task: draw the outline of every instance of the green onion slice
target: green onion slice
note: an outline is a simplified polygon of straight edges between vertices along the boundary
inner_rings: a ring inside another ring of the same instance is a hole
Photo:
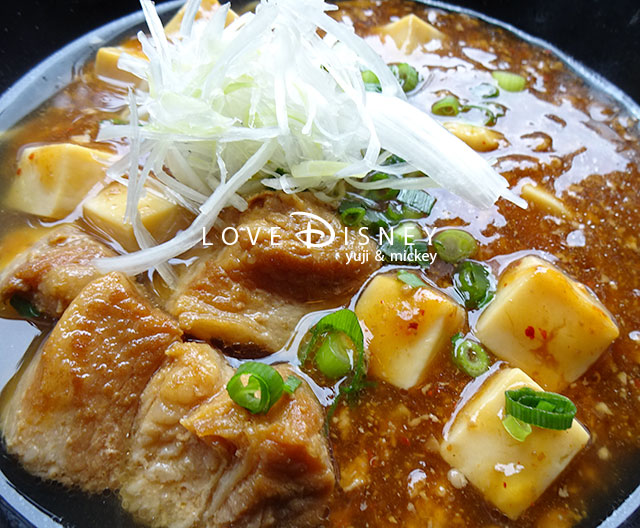
[[[499,103],[493,102],[485,102],[483,106],[493,113],[496,119],[505,116],[507,108],[503,105]]]
[[[516,440],[520,442],[524,442],[527,437],[531,434],[532,430],[531,425],[527,423],[521,421],[511,415],[507,414],[502,421],[502,423],[506,431]]]
[[[497,82],[499,87],[507,91],[514,92],[518,92],[524,90],[526,83],[525,78],[520,75],[511,72],[505,71],[493,71],[492,76]]]
[[[394,239],[398,242],[405,244],[411,243],[418,239],[424,237],[423,232],[419,225],[414,222],[405,222],[395,227],[394,226],[393,235]]]
[[[559,430],[569,429],[572,425],[577,410],[575,404],[565,396],[550,392],[536,391],[527,386],[519,389],[505,392],[506,406],[506,412],[519,420],[529,424],[548,429]]]
[[[406,161],[398,156],[394,154],[392,154],[384,161],[383,165],[392,165],[402,163],[406,163]]]
[[[358,320],[354,312],[348,309],[342,309],[323,317],[311,330],[311,338],[306,347],[302,347],[299,352],[299,358],[302,364],[306,361],[312,351],[316,350],[319,340],[329,333],[343,333],[349,338],[355,349],[355,357],[353,361],[353,367],[350,381],[340,386],[340,395],[345,395],[350,399],[354,399],[357,395],[366,385],[365,377],[364,336]]]
[[[284,382],[283,388],[285,392],[289,394],[293,394],[302,383],[300,379],[292,375],[290,375]]]
[[[234,402],[255,414],[266,413],[282,396],[284,389],[284,382],[277,370],[266,364],[254,361],[249,361],[241,365],[227,384],[226,388],[230,397]]]
[[[396,189],[384,188],[382,189],[371,190],[366,193],[368,198],[376,201],[380,201],[389,200],[394,198],[398,195],[399,191]],[[385,173],[377,172],[368,177],[366,181],[369,182],[384,181],[382,180],[396,179],[396,177]]]
[[[404,219],[404,206],[399,203],[394,201],[388,204],[387,209],[385,213],[390,220],[395,223],[400,221]]]
[[[458,333],[452,337],[453,350],[452,351],[452,362],[461,370],[470,376],[475,377],[485,373],[489,369],[490,363],[488,354],[480,344],[464,338],[463,333]]]
[[[396,200],[426,215],[430,215],[436,200],[435,198],[424,191],[420,190],[404,189],[398,193]]]
[[[484,99],[497,97],[500,93],[499,89],[491,83],[483,82],[477,86],[471,89],[471,90],[475,95],[479,96]]]
[[[475,105],[464,105],[461,110],[463,112],[467,112],[473,109],[479,110],[484,114],[483,125],[488,126],[492,126],[496,124],[497,120],[496,116],[489,108],[485,106]]]
[[[41,315],[40,311],[30,302],[22,297],[15,295],[11,297],[9,302],[19,315],[26,318],[39,318]]]
[[[376,234],[381,229],[388,229],[390,225],[388,217],[384,213],[370,209],[367,209],[361,223],[363,226],[367,227],[372,234]]]
[[[409,92],[415,89],[419,83],[420,77],[418,71],[412,66],[406,63],[395,63],[388,65],[391,71],[397,79],[400,85],[405,93]]]
[[[450,117],[457,116],[460,111],[460,102],[458,98],[452,95],[449,95],[432,104],[431,112],[436,115],[442,116],[446,116]]]
[[[427,285],[420,277],[413,273],[407,270],[398,270],[397,274],[397,278],[401,281],[410,286],[414,288],[426,287]]]
[[[492,299],[495,292],[496,281],[489,268],[481,263],[469,260],[464,260],[458,267],[453,277],[453,281],[454,289],[463,300],[464,304],[467,309],[476,309],[485,305]]]
[[[477,245],[475,240],[472,235],[465,231],[458,229],[447,229],[436,234],[433,239],[433,244],[439,257],[444,261],[450,263],[457,263],[472,256],[477,251]]]
[[[352,368],[349,350],[353,350],[354,346],[349,337],[344,332],[335,330],[325,333],[320,339],[320,343],[315,354],[315,362],[319,370],[326,376],[331,379],[335,379],[340,378],[348,374]]]
[[[366,91],[378,92],[382,91],[380,82],[377,76],[373,71],[369,70],[365,70],[361,72],[363,82],[365,86]]]
[[[344,225],[351,227],[359,225],[364,218],[367,210],[363,207],[358,205],[344,209],[340,214],[341,219]]]

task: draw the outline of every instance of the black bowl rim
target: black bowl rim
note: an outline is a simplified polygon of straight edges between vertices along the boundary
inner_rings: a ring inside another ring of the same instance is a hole
[[[0,131],[5,131],[18,122],[65,86],[71,81],[75,67],[84,63],[102,46],[130,34],[133,29],[143,24],[144,18],[141,10],[113,21],[85,34],[62,48],[37,65],[18,80],[0,96]],[[625,109],[631,116],[640,121],[640,106],[627,94],[605,78],[546,41],[522,31],[512,25],[470,9],[437,0],[412,0],[430,7],[472,16],[492,25],[507,30],[528,43],[549,50],[572,70],[594,88],[606,94]],[[16,489],[7,479],[0,480],[0,512],[12,526],[23,528],[63,528],[57,519]],[[640,484],[597,528],[621,528],[625,526],[631,528],[637,524],[640,512]],[[173,0],[156,6],[160,15],[168,15],[183,4],[185,0]]]

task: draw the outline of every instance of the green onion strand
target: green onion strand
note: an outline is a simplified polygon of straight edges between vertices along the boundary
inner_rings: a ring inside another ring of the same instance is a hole
[[[565,430],[571,427],[577,410],[575,404],[568,398],[562,395],[550,392],[536,391],[529,387],[524,387],[519,389],[505,392],[506,412],[521,421],[542,428],[557,430]]]
[[[461,332],[452,337],[452,342],[453,346],[452,353],[452,361],[460,370],[473,377],[479,376],[488,371],[490,364],[490,360],[488,354],[480,344],[464,338]]]

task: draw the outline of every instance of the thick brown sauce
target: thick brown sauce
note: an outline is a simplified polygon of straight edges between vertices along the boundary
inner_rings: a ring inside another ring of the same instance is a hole
[[[382,383],[366,391],[357,407],[340,406],[331,423],[330,438],[342,485],[354,484],[354,474],[363,477],[364,484],[336,493],[330,504],[330,525],[337,527],[363,526],[480,527],[510,526],[563,528],[584,521],[591,526],[623,498],[623,488],[637,481],[631,460],[639,454],[640,366],[640,329],[640,201],[637,190],[639,157],[637,124],[604,95],[591,89],[545,50],[534,48],[502,30],[465,16],[425,8],[404,0],[360,1],[342,3],[337,16],[351,19],[362,35],[410,11],[429,21],[449,37],[440,46],[406,56],[391,43],[373,34],[367,40],[388,62],[407,61],[430,72],[428,83],[411,101],[426,110],[447,92],[472,102],[478,100],[471,88],[490,80],[490,69],[509,69],[528,77],[528,91],[513,94],[502,91],[497,101],[508,109],[493,128],[503,133],[508,143],[486,155],[514,187],[531,180],[554,192],[575,212],[572,220],[561,221],[532,207],[525,211],[501,200],[491,211],[475,211],[445,192],[435,191],[438,203],[426,223],[430,225],[465,224],[482,243],[477,258],[491,261],[497,273],[520,252],[542,251],[556,258],[563,269],[592,288],[617,319],[621,332],[620,338],[583,377],[564,391],[578,405],[578,418],[591,430],[592,442],[517,523],[509,521],[487,503],[470,485],[459,491],[446,479],[449,468],[436,451],[443,430],[469,378],[452,367],[446,357],[440,358],[423,387],[407,392]],[[90,64],[76,81],[12,133],[2,147],[0,190],[6,188],[14,173],[17,151],[27,143],[71,140],[102,148],[118,149],[122,146],[93,144],[99,121],[116,117],[123,107],[123,93],[93,77]],[[0,209],[4,220],[0,233],[3,238],[24,225],[40,226],[39,220]],[[427,274],[443,288],[449,287],[450,267],[439,262]],[[569,233],[579,230],[585,235],[585,247],[572,247],[566,242]],[[14,236],[11,243],[3,246],[3,253],[19,250],[25,238]],[[295,358],[294,345],[273,359]],[[598,413],[596,404],[604,402],[612,414]],[[535,148],[549,137],[552,143],[544,152]]]

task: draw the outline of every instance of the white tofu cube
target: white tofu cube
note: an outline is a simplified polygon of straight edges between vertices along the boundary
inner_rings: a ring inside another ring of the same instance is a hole
[[[429,286],[414,288],[401,281],[394,275],[379,275],[371,281],[362,294],[355,307],[355,313],[368,330],[369,374],[403,389],[409,389],[424,381],[430,364],[436,355],[450,346],[450,338],[456,333],[461,330],[465,320],[465,312],[463,308],[441,292]]]
[[[131,49],[126,49],[119,47],[102,47],[97,52],[94,69],[97,76],[108,82],[116,81],[117,83],[130,84],[137,86],[146,85],[145,81],[128,72],[123,70],[118,67],[118,61],[123,53],[127,53],[141,58],[147,60],[146,56],[141,52],[137,52]]]
[[[573,458],[589,441],[589,432],[575,419],[571,428],[566,430],[554,430],[532,427],[532,433],[522,442],[515,440],[504,428],[502,421],[505,415],[505,391],[526,387],[541,390],[540,386],[519,369],[503,369],[489,376],[463,406],[446,426],[440,452],[445,461],[458,470],[492,503],[511,519],[515,520],[535,501],[566,467]]]
[[[417,48],[422,46],[432,40],[443,40],[447,37],[436,28],[413,14],[405,16],[398,20],[384,26],[380,29],[380,33],[385,36],[389,36],[395,43],[398,48],[410,53]]]
[[[202,0],[195,19],[205,18],[206,19],[210,18],[220,6],[219,2],[216,0]],[[169,36],[178,32],[185,12],[185,6],[183,6],[165,26],[165,33]],[[226,25],[228,25],[235,20],[238,16],[235,12],[230,9],[228,12],[226,20]]]
[[[582,375],[620,334],[616,324],[607,310],[585,286],[567,277],[561,270],[539,258],[531,256],[523,259],[515,266],[507,270],[500,279],[495,297],[478,320],[475,332],[480,341],[498,357],[523,370],[547,390],[558,391]]]
[[[83,213],[88,222],[113,238],[127,251],[134,251],[139,249],[131,224],[124,221],[127,191],[126,187],[119,183],[113,181],[97,195],[83,203]],[[179,229],[183,229],[188,223],[190,216],[186,211],[179,206],[147,191],[146,195],[139,200],[139,211],[143,225],[158,242],[165,241],[173,236]]]
[[[5,199],[5,206],[45,218],[60,219],[71,213],[85,197],[93,186],[104,179],[107,166],[112,158],[111,154],[98,150],[66,143],[24,148],[21,154],[16,174]]]

